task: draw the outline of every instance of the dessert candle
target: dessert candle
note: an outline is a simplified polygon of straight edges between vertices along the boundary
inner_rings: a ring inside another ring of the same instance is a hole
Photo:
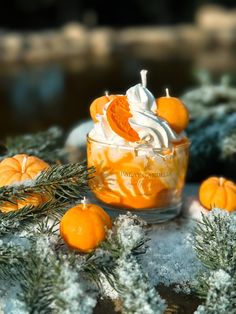
[[[94,179],[90,182],[90,186],[97,199],[103,203],[105,208],[116,214],[129,210],[137,213],[148,221],[157,222],[168,219],[179,213],[181,206],[181,193],[183,189],[188,160],[188,151],[189,143],[183,131],[187,125],[188,113],[182,102],[176,98],[170,97],[167,89],[167,95],[156,100],[153,95],[147,88],[147,71],[141,70],[141,83],[129,88],[125,95],[113,95],[96,110],[92,102],[94,122],[94,129],[88,134],[88,166],[94,166],[96,170]]]

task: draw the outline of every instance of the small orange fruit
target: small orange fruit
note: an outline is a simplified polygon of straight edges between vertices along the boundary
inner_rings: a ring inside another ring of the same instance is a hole
[[[103,110],[106,104],[117,96],[113,95],[106,95],[95,99],[90,106],[90,112],[91,118],[92,118],[94,122],[98,122],[96,115],[98,114],[102,115],[103,114]]]
[[[111,102],[107,109],[107,119],[112,130],[120,136],[128,141],[132,142],[139,141],[140,139],[138,134],[130,125],[128,119],[133,116],[130,112],[127,97],[122,95],[123,96],[116,96]]]
[[[80,204],[76,206],[69,209],[62,218],[60,224],[60,232],[61,236],[68,245],[68,246],[81,252],[90,252],[100,244],[100,242],[104,240],[106,236],[106,228],[112,228],[112,221],[110,217],[100,206],[93,204]]]
[[[189,120],[189,115],[188,110],[180,99],[173,97],[169,97],[169,93],[167,88],[167,96],[158,98],[156,101],[157,106],[156,113],[159,116],[168,122],[172,129],[177,133],[181,133],[188,126]]]
[[[230,212],[236,210],[236,187],[235,183],[231,181],[221,177],[222,178],[215,177],[211,177],[202,182],[202,183],[200,187],[199,194],[199,198],[200,202],[206,209],[210,210],[215,207],[222,209],[224,209]]]

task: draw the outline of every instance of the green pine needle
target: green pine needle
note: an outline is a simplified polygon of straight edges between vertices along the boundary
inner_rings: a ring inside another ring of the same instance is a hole
[[[16,155],[22,153],[36,156],[50,163],[54,163],[58,160],[63,160],[66,156],[65,151],[61,148],[63,144],[63,134],[62,130],[58,127],[52,127],[47,130],[33,134],[26,134],[18,136],[9,137],[5,140],[5,144],[7,151],[1,158],[2,159]]]
[[[24,184],[5,186],[0,188],[0,204],[7,201],[12,203],[16,203],[16,199],[24,199],[33,194],[45,194],[62,202],[66,202],[80,199],[88,190],[88,181],[91,177],[94,170],[91,168],[87,169],[85,162],[79,163],[60,165],[54,165],[46,170],[41,172],[37,178],[28,184]]]
[[[23,229],[28,227],[29,224],[36,223],[42,218],[46,216],[53,217],[58,217],[62,215],[65,211],[69,204],[62,204],[57,201],[50,201],[37,206],[30,205],[22,207],[20,210],[8,212],[9,213],[0,213],[0,237],[4,236],[8,234],[12,234]]]

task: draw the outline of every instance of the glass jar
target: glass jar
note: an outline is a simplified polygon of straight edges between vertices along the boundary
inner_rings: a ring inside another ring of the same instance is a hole
[[[148,222],[153,223],[166,221],[176,216],[180,212],[182,203],[182,191],[184,186],[187,169],[189,152],[189,142],[186,138],[180,142],[174,144],[171,148],[159,149],[148,146],[141,145],[137,147],[124,146],[109,144],[87,137],[87,153],[88,167],[94,166],[96,171],[90,182],[90,188],[98,200],[102,205],[112,216],[130,211],[140,216]]]

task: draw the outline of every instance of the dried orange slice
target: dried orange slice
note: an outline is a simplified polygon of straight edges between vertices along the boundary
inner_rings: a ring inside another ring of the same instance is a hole
[[[126,96],[116,96],[112,101],[108,107],[106,112],[108,121],[112,130],[120,136],[128,141],[132,142],[139,141],[140,139],[138,133],[131,127],[129,123],[129,118],[133,116],[130,112],[129,108],[129,104]]]
[[[96,115],[98,114],[102,115],[103,113],[103,109],[107,103],[116,97],[115,95],[106,95],[95,99],[90,106],[90,112],[91,118],[92,118],[94,122],[98,122]]]

